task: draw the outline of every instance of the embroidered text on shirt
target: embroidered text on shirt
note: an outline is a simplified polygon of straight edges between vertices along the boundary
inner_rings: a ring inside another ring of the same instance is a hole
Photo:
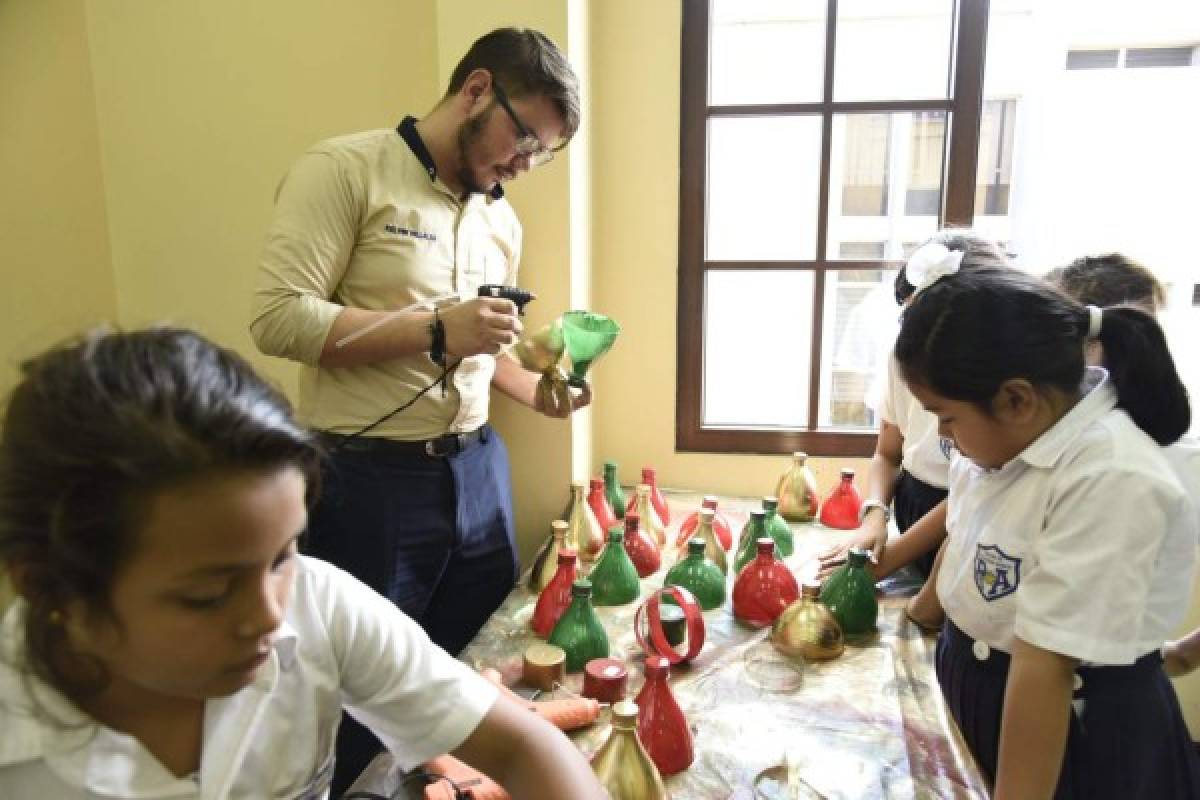
[[[392,234],[408,236],[429,241],[437,241],[437,234],[407,228],[390,224],[384,224],[385,231]]]

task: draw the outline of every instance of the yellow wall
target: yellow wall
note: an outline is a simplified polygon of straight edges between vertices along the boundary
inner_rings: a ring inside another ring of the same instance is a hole
[[[114,318],[116,307],[100,167],[96,110],[82,0],[49,0],[42,2],[0,1],[0,242],[4,243],[0,263],[0,393],[7,393],[15,381],[18,361],[100,320]]]
[[[158,0],[154,2],[91,0],[87,4],[99,120],[105,193],[112,233],[112,252],[120,319],[127,327],[163,320],[189,325],[244,353],[291,390],[297,372],[291,363],[258,355],[247,331],[253,273],[271,210],[274,189],[291,162],[313,142],[332,135],[395,125],[405,113],[422,114],[437,98],[432,0],[357,0],[347,5],[314,0]]]
[[[655,465],[662,485],[735,495],[768,495],[791,460],[788,456],[726,455],[675,452],[675,429],[679,158],[679,105],[681,5],[679,0],[606,0],[591,4],[594,114],[593,281],[594,310],[613,316],[623,327],[622,338],[596,370],[597,407],[594,416],[595,473],[608,458],[618,462],[623,483],[636,482],[641,465]],[[811,459],[822,492],[832,488],[842,465],[865,469],[865,460]]]

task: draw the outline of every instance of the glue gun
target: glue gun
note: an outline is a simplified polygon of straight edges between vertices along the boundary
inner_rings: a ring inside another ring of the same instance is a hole
[[[498,284],[485,284],[478,287],[478,295],[482,297],[494,297],[508,299],[516,305],[518,314],[523,315],[525,305],[535,298],[534,294],[518,287]]]

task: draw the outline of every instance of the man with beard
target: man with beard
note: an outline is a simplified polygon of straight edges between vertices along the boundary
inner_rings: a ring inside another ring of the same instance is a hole
[[[490,385],[540,413],[562,418],[591,401],[588,387],[547,407],[536,387],[538,378],[500,351],[516,342],[522,327],[511,299],[477,296],[481,284],[515,285],[522,231],[501,184],[551,159],[577,131],[580,113],[577,78],[558,47],[536,30],[505,28],[479,38],[457,66],[443,99],[422,119],[407,117],[395,128],[342,136],[317,144],[301,157],[281,183],[258,274],[251,333],[262,352],[301,361],[299,412],[306,423],[323,432],[330,453],[320,497],[310,515],[305,551],[346,569],[397,604],[446,650],[455,654],[465,647],[514,585],[517,568],[507,450],[487,421]],[[379,747],[365,730],[345,719],[339,735],[335,797]]]

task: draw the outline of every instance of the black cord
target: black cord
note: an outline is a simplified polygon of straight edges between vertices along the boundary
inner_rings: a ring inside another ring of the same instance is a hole
[[[446,383],[450,375],[461,363],[461,359],[448,366],[444,366],[440,375],[403,404],[362,428],[339,439],[336,444],[328,449],[329,454],[335,453],[350,441],[368,432],[414,404],[421,397],[438,384],[442,384],[443,396],[446,391]]]

